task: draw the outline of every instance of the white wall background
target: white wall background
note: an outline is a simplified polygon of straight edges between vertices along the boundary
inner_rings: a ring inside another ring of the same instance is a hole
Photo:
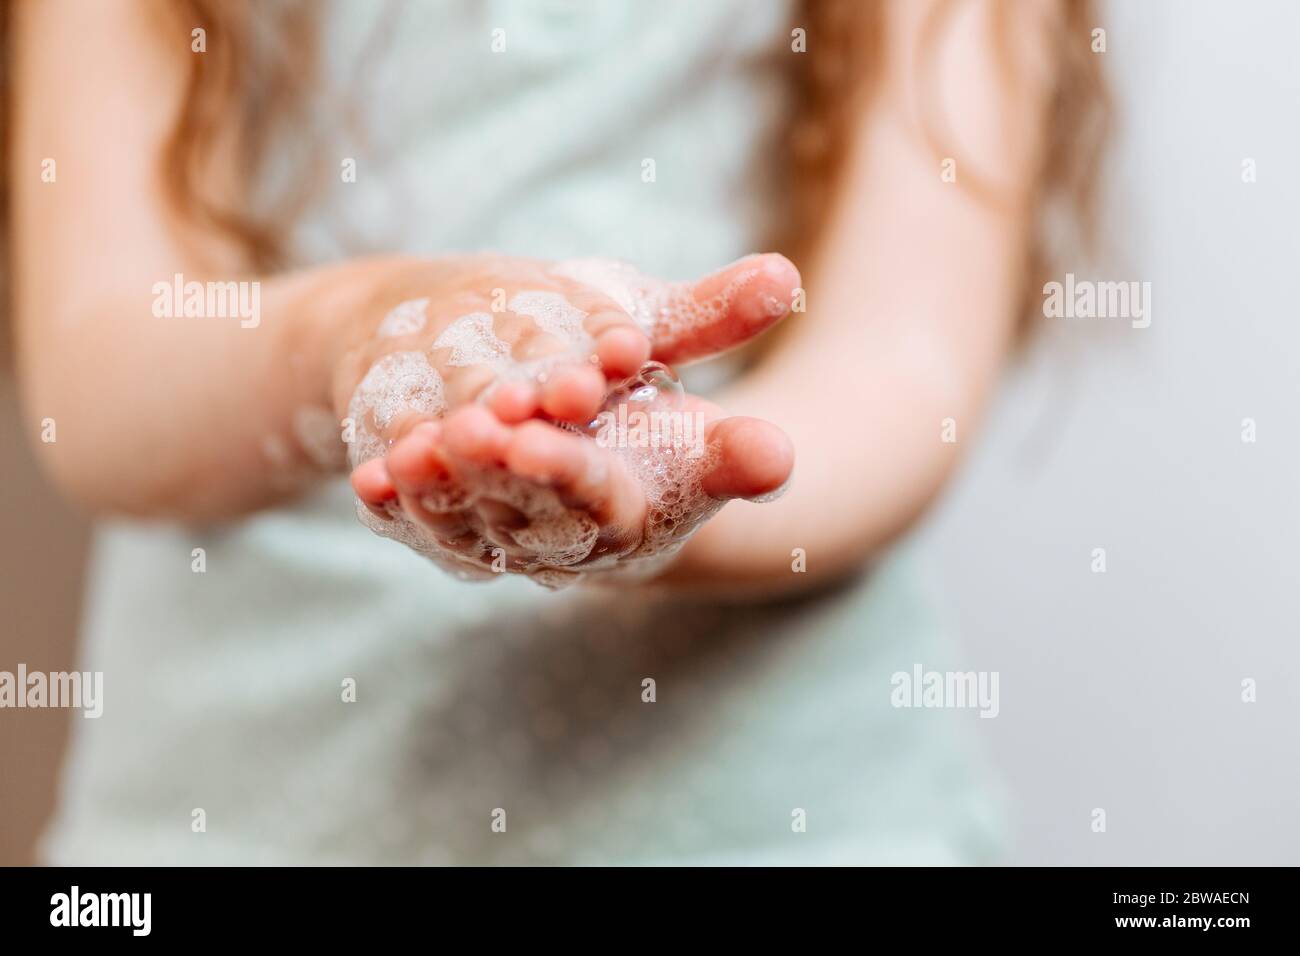
[[[1057,320],[1024,369],[1012,377],[956,485],[921,534],[925,552],[938,565],[972,668],[1001,671],[1001,715],[974,721],[1014,800],[1018,863],[1300,864],[1300,305],[1300,3],[1261,0],[1112,2],[1103,17],[1122,126],[1115,154],[1110,235],[1125,254],[1122,263],[1092,277],[1152,282],[1152,325],[1137,331],[1121,320]],[[1107,810],[1107,833],[1090,831],[1092,808]],[[1258,682],[1258,703],[1241,702],[1241,680]],[[1107,573],[1089,570],[1094,547],[1106,548]],[[1257,420],[1257,443],[1241,442],[1242,419]],[[1258,182],[1242,183],[1244,158],[1256,161]]]

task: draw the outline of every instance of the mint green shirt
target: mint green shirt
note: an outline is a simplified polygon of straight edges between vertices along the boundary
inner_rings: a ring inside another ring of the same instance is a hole
[[[957,665],[908,561],[893,555],[860,581],[813,596],[743,605],[675,601],[595,590],[548,593],[521,579],[465,585],[360,525],[342,479],[299,503],[214,530],[108,523],[97,532],[82,667],[104,672],[104,716],[77,722],[59,810],[43,845],[51,863],[943,863],[990,860],[998,846],[996,816],[961,740],[968,713],[891,708],[891,673]],[[614,254],[667,277],[691,277],[752,251],[779,212],[780,186],[766,160],[789,102],[781,79],[792,14],[784,2],[495,1],[393,6],[338,2],[323,21],[332,89],[322,114],[362,116],[365,136],[337,124],[327,149],[355,162],[356,181],[332,183],[299,224],[295,244],[308,263],[393,248],[419,253],[488,249],[550,258]],[[192,571],[191,551],[205,548],[206,571]],[[270,171],[267,190],[293,170]]]

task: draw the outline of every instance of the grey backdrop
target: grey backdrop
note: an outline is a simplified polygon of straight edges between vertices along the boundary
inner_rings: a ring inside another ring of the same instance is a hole
[[[1011,790],[1016,814],[1019,862],[1149,864],[1300,863],[1300,560],[1300,312],[1296,294],[1300,268],[1300,48],[1300,5],[1287,2],[1130,2],[1109,7],[1106,59],[1120,93],[1123,127],[1116,151],[1109,229],[1124,255],[1096,277],[1152,282],[1152,324],[1140,331],[1121,321],[1057,320],[1024,369],[1012,378],[959,480],[921,535],[961,627],[971,668],[1001,671],[999,718],[973,721]],[[1092,808],[1107,810],[1107,833],[1090,831]],[[1257,681],[1258,702],[1241,702],[1241,679]],[[1257,443],[1241,442],[1243,417],[1257,421]],[[1091,554],[1105,547],[1107,572],[1091,573]],[[1257,183],[1241,182],[1245,157],[1256,162]]]

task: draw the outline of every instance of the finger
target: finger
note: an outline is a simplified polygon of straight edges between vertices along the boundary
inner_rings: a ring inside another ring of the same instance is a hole
[[[634,374],[650,358],[651,344],[647,333],[625,310],[611,304],[588,316],[584,323],[585,329],[594,340],[593,354],[598,358],[600,365],[610,379],[622,379]]]
[[[469,405],[456,410],[443,421],[442,445],[452,457],[476,466],[489,466],[503,463],[512,430],[502,423],[487,408],[476,405]],[[450,463],[454,474],[455,460]]]
[[[702,480],[702,489],[709,495],[717,499],[754,498],[775,493],[785,485],[792,473],[794,461],[793,445],[783,431],[776,426],[760,419],[739,416],[717,420],[706,429],[706,440],[713,454],[714,465]]]
[[[396,490],[419,494],[429,483],[445,480],[448,476],[448,471],[438,452],[438,445],[441,435],[441,425],[436,422],[422,422],[396,441],[383,459],[376,459],[385,465],[385,469]]]
[[[517,427],[506,457],[508,467],[515,474],[554,489],[568,507],[585,509],[601,526],[611,525],[625,531],[640,527],[644,519],[645,505],[644,494],[636,483],[609,454],[590,441],[541,422],[529,422]]]
[[[397,499],[397,490],[389,475],[384,459],[377,457],[363,463],[355,468],[351,475],[351,484],[356,495],[369,510],[378,517],[385,520],[392,520],[385,506]]]
[[[516,424],[534,416],[539,409],[537,390],[531,383],[520,381],[506,381],[499,384],[492,390],[487,402],[487,406],[503,424]]]
[[[441,545],[455,548],[470,532],[460,511],[465,505],[461,491],[452,478],[440,447],[442,432],[441,423],[427,422],[417,426],[394,444],[385,458],[376,460],[383,465],[394,490],[397,502],[405,514],[432,532]]]
[[[649,360],[651,352],[651,341],[639,328],[630,324],[612,326],[596,336],[595,353],[601,368],[609,379],[624,379],[633,375]]]
[[[594,418],[604,400],[606,387],[605,377],[592,365],[559,366],[548,374],[540,389],[540,407],[546,414],[557,420],[587,425]]]
[[[498,372],[493,368],[482,364],[462,367],[451,367],[442,372],[444,383],[444,392],[448,405],[454,408],[474,401],[496,381]]]
[[[652,334],[653,358],[671,365],[678,365],[712,356],[742,345],[769,328],[789,313],[801,281],[798,271],[789,260],[779,254],[763,254],[744,258],[696,283],[671,286],[663,296],[656,310]]]

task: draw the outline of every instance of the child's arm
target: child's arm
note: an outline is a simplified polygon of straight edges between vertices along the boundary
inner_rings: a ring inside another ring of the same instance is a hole
[[[789,433],[799,457],[789,492],[779,501],[761,507],[734,502],[691,541],[671,576],[682,581],[727,581],[799,588],[857,566],[911,523],[935,497],[970,442],[1012,339],[1027,219],[1041,148],[1039,132],[1052,76],[1030,29],[1018,33],[1007,52],[1019,68],[1010,83],[1003,73],[988,5],[965,5],[948,23],[923,74],[936,77],[939,96],[927,97],[915,58],[930,3],[896,2],[888,8],[887,64],[878,97],[862,116],[835,213],[808,284],[808,312],[788,318],[770,358],[719,401],[731,411],[771,419]],[[922,119],[947,121],[958,183],[941,180],[941,160],[919,130]],[[977,175],[988,179],[1009,198],[1002,209],[983,203],[968,187]],[[793,574],[791,551],[805,549],[807,574]],[[956,442],[944,442],[945,419],[955,422]]]
[[[13,308],[26,413],[35,434],[44,418],[54,421],[54,441],[40,445],[47,465],[64,489],[93,509],[210,519],[258,506],[278,494],[264,447],[289,441],[294,408],[327,405],[328,332],[341,326],[390,264],[361,263],[260,284],[260,325],[243,329],[237,319],[157,318],[152,314],[154,284],[182,273],[186,280],[251,278],[236,248],[184,226],[171,213],[162,195],[159,157],[179,104],[188,52],[164,50],[150,4],[111,0],[103,3],[19,3],[11,10],[15,118],[9,179],[12,216]]]
[[[161,152],[179,107],[186,57],[200,54],[166,48],[147,4],[110,0],[97,4],[25,3],[15,9],[16,134],[12,152],[13,250],[20,372],[33,434],[50,419],[55,440],[40,445],[49,467],[64,489],[94,510],[202,521],[240,514],[302,489],[313,477],[344,464],[336,437],[351,396],[373,363],[396,350],[431,352],[441,331],[464,313],[487,311],[494,290],[553,289],[585,308],[590,350],[569,376],[551,375],[528,401],[553,418],[586,421],[599,405],[605,383],[586,358],[596,355],[610,378],[633,372],[650,352],[647,335],[617,304],[575,280],[548,274],[543,264],[483,256],[429,262],[398,257],[369,259],[276,277],[252,276],[237,248],[176,218],[162,194]],[[257,316],[161,317],[154,314],[158,283],[169,287],[178,273],[188,282],[256,282]],[[673,361],[755,334],[778,317],[760,309],[755,322],[739,307],[659,345]],[[439,368],[449,408],[473,399],[494,377],[487,368]],[[403,336],[375,335],[386,314],[400,302],[425,299],[426,328]],[[547,345],[547,336],[515,323],[514,358]]]

